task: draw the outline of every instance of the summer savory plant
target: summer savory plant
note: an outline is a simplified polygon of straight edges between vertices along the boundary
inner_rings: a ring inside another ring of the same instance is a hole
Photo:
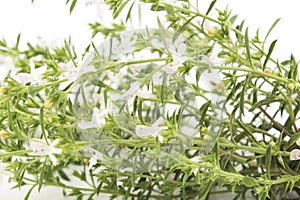
[[[26,49],[19,48],[20,35],[14,45],[8,44],[4,39],[0,40],[0,177],[7,176],[17,189],[27,185],[31,187],[24,199],[30,199],[30,193],[34,190],[42,191],[43,187],[54,186],[61,189],[64,196],[74,199],[101,199],[103,194],[109,195],[111,199],[213,199],[229,193],[228,199],[300,199],[299,169],[300,149],[299,114],[300,104],[299,95],[298,62],[294,56],[281,60],[271,56],[277,41],[268,41],[268,36],[279,20],[275,21],[263,37],[258,30],[252,38],[244,21],[236,23],[237,16],[227,9],[221,10],[216,8],[217,2],[213,0],[204,12],[201,1],[172,0],[88,0],[85,5],[97,6],[99,14],[109,10],[111,16],[105,16],[111,25],[95,22],[90,24],[92,37],[101,36],[104,43],[98,44],[91,42],[83,55],[77,55],[70,40],[66,40],[62,46],[52,47],[39,44],[28,44]],[[155,28],[141,25],[145,17],[152,17],[156,24]],[[76,7],[77,0],[69,1],[70,14]],[[134,25],[140,20],[140,27]]]

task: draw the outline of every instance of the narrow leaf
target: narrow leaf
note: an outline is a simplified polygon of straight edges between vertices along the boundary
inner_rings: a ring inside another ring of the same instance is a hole
[[[276,20],[275,21],[270,28],[266,35],[264,39],[265,42],[272,31],[281,19],[279,18]]]
[[[208,11],[207,9],[206,15],[208,15],[214,6],[217,0],[213,0],[209,6]]]
[[[70,15],[72,13],[76,5],[77,1],[78,0],[73,0],[70,7]]]
[[[265,68],[270,57],[276,44],[277,40],[274,40],[271,44],[269,48],[269,50],[263,65],[263,70],[265,70]]]
[[[206,114],[211,102],[210,100],[209,102],[207,102],[200,107],[200,115],[201,117],[199,121],[199,124],[202,125],[205,119]]]
[[[124,2],[118,7],[119,8],[115,10],[113,14],[113,17],[114,19],[118,17],[123,9],[129,1],[130,0],[128,0]]]
[[[249,81],[251,78],[251,76],[247,76],[247,77],[243,86],[243,88],[241,92],[240,99],[240,104],[239,102],[240,108],[240,113],[244,115],[244,102],[245,94],[247,90]]]
[[[280,99],[268,98],[263,100],[262,100],[258,102],[251,107],[249,111],[251,112],[258,108],[259,107],[263,106],[264,105],[268,105],[275,102],[279,102],[283,100]]]
[[[271,150],[271,146],[268,146],[266,150],[265,159],[266,168],[267,172],[267,178],[270,179],[271,179],[271,160],[272,162],[271,158],[272,160]]]
[[[247,54],[249,61],[250,66],[253,70],[254,67],[252,61],[250,50],[250,45],[249,41],[248,28],[246,29],[245,38],[245,46]]]
[[[192,20],[197,16],[194,16],[192,17],[183,24],[180,28],[180,29],[177,30],[174,35],[172,39],[174,43],[175,40],[176,42],[176,40],[179,36],[186,28],[188,24],[189,24],[191,20]]]

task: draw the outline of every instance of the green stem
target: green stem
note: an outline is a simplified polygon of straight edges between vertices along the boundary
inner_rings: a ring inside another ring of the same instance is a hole
[[[0,154],[0,158],[15,156],[18,156],[26,154],[32,152],[32,150],[30,149],[26,150],[22,150],[9,152],[1,153]]]

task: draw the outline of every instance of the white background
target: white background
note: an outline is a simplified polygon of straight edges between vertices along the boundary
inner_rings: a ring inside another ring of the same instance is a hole
[[[20,32],[21,34],[21,46],[26,45],[26,42],[37,42],[38,35],[49,44],[56,40],[60,41],[71,36],[73,44],[75,45],[77,53],[82,53],[84,49],[89,43],[91,39],[88,23],[99,19],[96,8],[92,6],[86,7],[84,0],[79,0],[73,14],[70,16],[68,10],[69,7],[65,5],[65,0],[37,0],[33,5],[30,0],[0,0],[0,37],[4,37],[7,41],[13,43]],[[275,56],[282,60],[288,59],[292,52],[298,59],[300,56],[299,46],[300,42],[300,31],[299,27],[300,11],[299,13],[300,4],[299,0],[280,1],[266,0],[263,1],[259,0],[243,1],[237,0],[222,0],[217,3],[217,7],[222,9],[227,6],[235,14],[239,14],[239,21],[246,19],[246,25],[250,27],[250,32],[252,36],[259,27],[262,37],[277,18],[283,18],[269,38],[269,42],[275,39],[279,39],[274,52]],[[4,177],[1,184],[0,189],[1,199],[24,199],[24,191],[14,190],[9,189],[10,185]],[[44,188],[40,194],[34,191],[31,199],[47,200],[52,199],[63,199],[60,195],[61,190],[57,190],[53,188]],[[206,9],[208,0],[202,2]]]

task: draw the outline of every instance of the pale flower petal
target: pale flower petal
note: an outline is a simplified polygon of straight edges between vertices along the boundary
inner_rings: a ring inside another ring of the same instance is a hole
[[[201,58],[201,61],[204,63],[208,64],[209,66],[220,65],[224,63],[224,59],[218,57],[219,54],[222,50],[221,46],[217,45],[215,45],[211,53],[207,56],[206,55]]]
[[[165,126],[158,126],[163,123],[163,118],[161,117],[155,121],[151,126],[139,125],[136,126],[135,131],[136,135],[140,137],[150,137],[148,136],[158,137],[158,138],[161,143],[163,141],[163,137],[159,134],[164,130],[168,128]]]
[[[89,170],[91,170],[93,166],[97,164],[97,159],[93,157],[91,157],[89,161],[88,171]]]
[[[158,141],[161,143],[163,143],[163,138],[159,133],[158,137]]]
[[[90,121],[84,121],[80,122],[77,124],[79,128],[84,129],[89,129],[94,128],[98,129],[99,128],[103,125],[105,124],[105,119],[108,115],[109,113],[113,111],[112,105],[110,103],[108,107],[109,108],[98,109],[97,107],[93,108],[92,120]]]
[[[57,163],[57,161],[54,155],[52,154],[60,154],[62,153],[62,149],[54,147],[59,143],[59,140],[54,140],[52,143],[48,138],[49,146],[46,142],[46,141],[40,139],[36,139],[33,141],[34,140],[29,141],[29,147],[32,151],[31,155],[39,156],[43,156],[48,155],[50,159],[53,163],[55,166]]]
[[[55,156],[51,154],[49,156],[50,161],[54,164],[52,165],[57,165],[57,160]]]
[[[178,69],[181,65],[182,66],[185,61],[185,59],[178,54],[174,53],[173,52],[172,57],[173,61],[162,68],[162,70],[166,72],[166,73],[171,75],[175,73]]]
[[[297,145],[300,146],[300,137],[296,142]]]
[[[201,161],[201,157],[200,156],[196,156],[189,159],[189,160],[193,162],[199,163]]]
[[[294,149],[293,151],[292,149],[290,156],[290,160],[295,161],[295,160],[299,160],[300,158],[300,150],[298,149]]]

